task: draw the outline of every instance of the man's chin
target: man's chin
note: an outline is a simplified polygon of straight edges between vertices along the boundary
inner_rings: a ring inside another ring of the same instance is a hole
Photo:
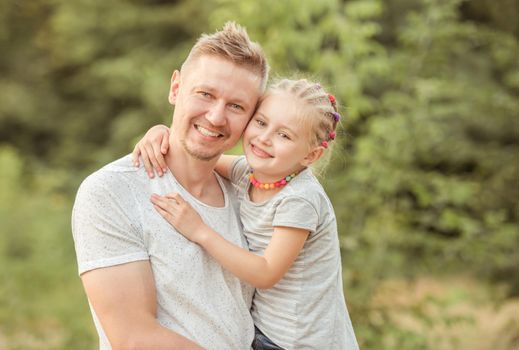
[[[223,150],[210,150],[198,149],[194,147],[192,147],[188,145],[184,142],[182,142],[183,147],[187,154],[188,154],[192,157],[198,160],[205,161],[209,161],[213,160],[217,158],[223,154]]]

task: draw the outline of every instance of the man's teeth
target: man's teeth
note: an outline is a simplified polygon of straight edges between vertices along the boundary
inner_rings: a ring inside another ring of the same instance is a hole
[[[213,132],[204,128],[200,126],[196,126],[197,130],[205,136],[212,137],[217,137],[221,135],[218,133]]]

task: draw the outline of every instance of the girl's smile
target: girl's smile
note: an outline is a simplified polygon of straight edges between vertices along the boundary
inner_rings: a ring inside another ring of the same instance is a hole
[[[255,171],[255,175],[259,181],[275,181],[291,173],[298,173],[310,164],[305,160],[311,150],[309,132],[298,116],[297,102],[292,95],[285,92],[277,92],[268,95],[262,102],[250,121],[244,134],[244,149],[248,162]]]

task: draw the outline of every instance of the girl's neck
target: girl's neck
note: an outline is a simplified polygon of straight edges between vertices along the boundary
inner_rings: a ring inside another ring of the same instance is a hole
[[[256,172],[251,173],[254,179],[250,179],[249,192],[248,190],[250,200],[255,203],[261,203],[267,201],[273,197],[278,193],[295,177],[301,172],[307,168],[302,167],[301,168],[283,176],[281,175],[275,177],[260,173]],[[262,186],[267,184],[273,186],[268,189],[264,188]],[[264,182],[260,180],[268,180]]]
[[[255,179],[259,181],[261,183],[274,183],[279,181],[289,176],[296,174],[296,175],[305,170],[307,168],[302,166],[301,166],[296,168],[289,172],[280,174],[273,175],[271,174],[267,174],[253,170],[253,174]]]

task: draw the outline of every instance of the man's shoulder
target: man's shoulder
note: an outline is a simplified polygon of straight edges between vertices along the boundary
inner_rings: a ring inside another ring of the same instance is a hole
[[[94,173],[111,174],[138,173],[143,169],[143,165],[137,167],[133,165],[132,158],[131,154],[128,154],[112,162],[107,164],[103,167]]]
[[[142,168],[142,164],[140,168],[133,166],[131,155],[127,155],[106,165],[86,177],[81,184],[78,192],[103,191],[103,193],[116,191],[121,188],[122,185],[137,181],[143,176],[144,171]]]

